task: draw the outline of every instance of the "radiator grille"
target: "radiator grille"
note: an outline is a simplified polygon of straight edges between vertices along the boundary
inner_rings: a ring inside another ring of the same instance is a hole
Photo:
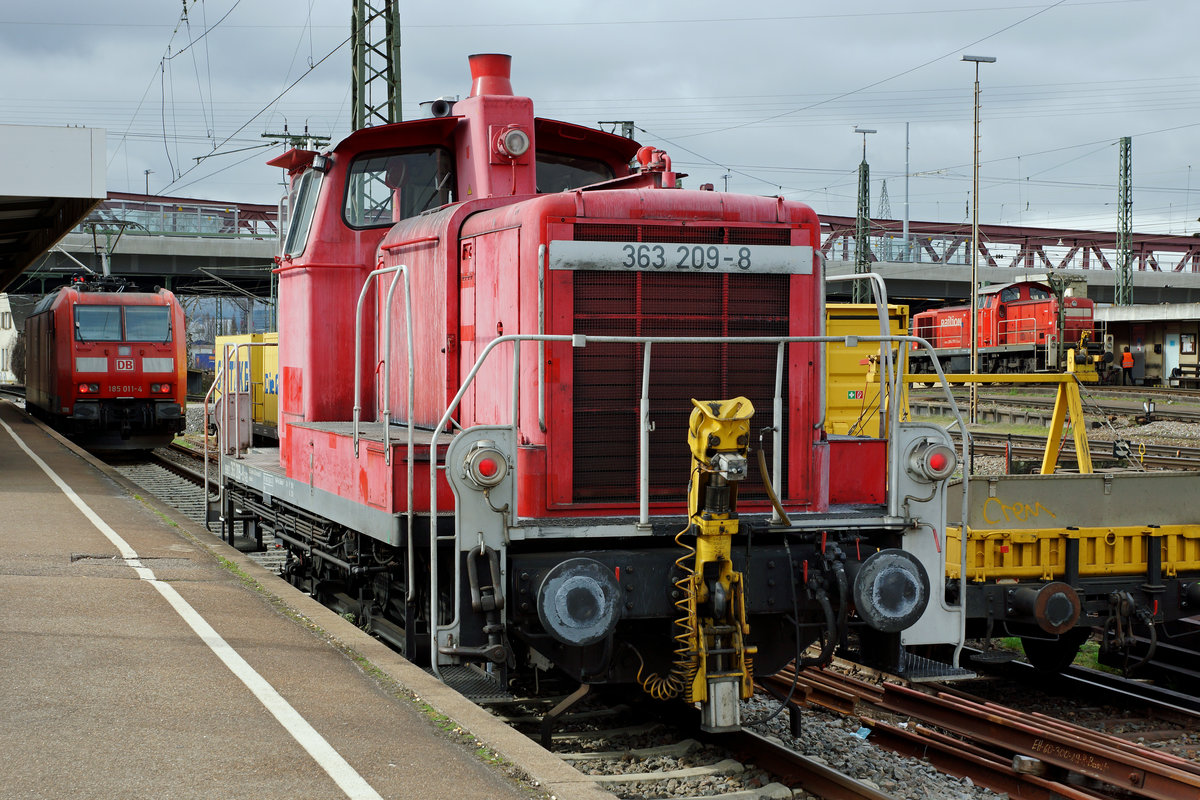
[[[587,335],[671,336],[788,336],[789,275],[772,274],[674,274],[574,271],[574,332]],[[771,424],[777,345],[659,344],[653,346],[651,385],[651,416],[656,428],[650,435],[650,498],[657,501],[685,501],[690,459],[687,444],[687,423],[692,408],[691,399],[712,400],[744,395],[755,404],[752,441],[757,442],[757,429]],[[573,471],[573,502],[637,502],[638,423],[643,345],[591,344],[574,352]],[[683,238],[682,234],[703,233],[706,228],[662,228],[668,241],[713,241]],[[761,482],[752,477],[740,494],[744,498],[762,498]],[[654,227],[602,226],[606,232],[614,227],[650,235]]]

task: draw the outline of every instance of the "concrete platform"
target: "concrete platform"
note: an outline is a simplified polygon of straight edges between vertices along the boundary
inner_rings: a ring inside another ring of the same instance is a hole
[[[612,798],[590,780],[353,626],[163,505],[138,496],[135,488],[5,402],[0,402],[0,698],[0,748],[5,762],[0,798],[397,798],[446,797],[514,799],[555,796],[564,800]]]

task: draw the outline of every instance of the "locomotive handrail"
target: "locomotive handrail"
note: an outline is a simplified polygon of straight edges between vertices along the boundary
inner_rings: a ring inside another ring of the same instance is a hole
[[[209,482],[208,473],[209,463],[208,456],[209,448],[208,444],[210,427],[209,418],[209,406],[213,395],[219,385],[224,386],[224,370],[217,375],[207,391],[203,402],[204,412],[203,420],[204,438],[204,487],[205,509],[205,528],[208,529],[209,521],[208,513],[209,509]],[[218,430],[217,442],[218,454],[218,472],[222,477],[218,487],[217,497],[218,501],[224,496],[223,463],[220,458],[221,448],[220,430]]]
[[[648,351],[655,344],[777,344],[780,348],[789,343],[822,343],[841,342],[853,348],[860,342],[909,343],[934,354],[932,346],[922,337],[892,334],[878,336],[787,336],[699,337],[518,334],[502,335],[489,342],[479,354],[430,435],[435,444],[488,357],[501,344],[513,343],[513,405],[511,426],[515,436],[518,432],[520,383],[519,378],[520,342],[569,342],[573,347],[582,348],[592,342],[602,344],[643,344]],[[436,445],[430,445],[430,578],[431,664],[434,674],[441,678],[438,662],[441,631],[454,629],[459,623],[462,575],[457,556],[454,565],[453,616],[445,625],[439,621],[438,606],[439,591],[437,550],[439,542],[454,542],[456,551],[462,549],[457,525],[449,535],[438,535],[437,475],[439,470],[447,470],[448,464],[437,464]],[[887,517],[901,521],[898,486],[901,455],[888,436],[889,485]],[[932,360],[952,412],[961,431],[964,473],[970,474],[970,435],[940,365]],[[639,466],[639,525],[648,524],[648,467]],[[648,356],[644,356],[643,383],[644,406],[640,413],[641,426],[640,437],[647,438],[648,400],[645,387],[649,375]],[[955,666],[965,642],[965,592],[960,595],[960,634],[954,657]],[[900,403],[892,402],[888,411],[892,431],[897,431],[900,419]],[[897,369],[890,375],[892,398],[899,397],[902,377]],[[782,401],[775,403],[774,424],[781,437],[782,425]],[[964,484],[963,514],[966,519],[967,489]],[[964,524],[963,560],[969,531]],[[518,509],[513,508],[513,517],[518,517]],[[781,379],[775,393],[781,392]]]
[[[241,388],[240,351],[242,347],[279,347],[277,342],[228,342],[224,344],[221,361],[222,367],[205,397],[205,525],[207,530],[208,518],[208,406],[211,395],[220,385],[226,410],[229,406],[229,395],[233,396],[232,425],[223,424],[231,422],[227,412],[217,429],[218,473],[222,478],[217,497],[218,506],[221,510],[222,539],[225,540],[224,497],[224,461],[226,457],[226,436],[231,432],[226,429],[232,427],[236,459],[242,458],[240,430],[240,404]],[[238,364],[238,380],[231,387],[226,377],[233,369],[234,362]],[[229,544],[233,543],[233,521],[229,520]],[[247,388],[248,393],[253,384],[248,376]],[[233,360],[230,359],[230,348],[233,348]],[[252,443],[252,423],[249,428]]]
[[[225,344],[224,359],[226,371],[230,370],[232,362],[228,361],[229,348],[234,347],[234,361],[238,364],[239,379],[236,387],[232,388],[234,413],[234,428],[240,423],[240,401],[241,391],[240,368],[240,352],[242,347],[250,348],[255,347],[278,347],[278,342],[235,342]],[[240,434],[234,439],[235,449],[235,458],[242,459],[242,454],[240,443]],[[253,383],[249,378],[249,368],[247,374],[247,393],[251,395],[251,414],[253,409],[253,402],[252,391]],[[220,427],[219,429],[218,444],[220,448]],[[221,457],[224,457],[224,449],[221,447]]]
[[[408,416],[406,441],[407,449],[406,478],[406,532],[408,556],[408,586],[405,599],[410,603],[415,597],[415,553],[414,530],[415,514],[413,506],[414,480],[414,407],[415,387],[414,354],[411,304],[407,265],[399,264],[391,267],[382,267],[369,273],[360,292],[356,310],[354,399],[353,414],[353,446],[355,458],[359,455],[359,426],[361,410],[361,371],[362,311],[367,292],[377,276],[399,272],[403,278],[406,330],[408,373],[407,388]],[[391,316],[389,312],[397,282],[393,277],[387,293],[383,315],[384,321],[383,438],[386,465],[392,469],[390,438],[390,328]],[[437,463],[432,451],[436,450],[436,435],[431,447],[431,464]],[[436,469],[431,469],[431,473],[436,476]]]
[[[927,352],[947,398],[949,407],[961,432],[961,438],[963,473],[963,493],[960,512],[962,520],[960,553],[959,640],[954,651],[952,662],[954,667],[959,667],[961,654],[966,642],[966,621],[967,617],[965,584],[962,577],[966,575],[967,547],[970,536],[970,528],[967,521],[969,485],[969,478],[973,473],[973,439],[953,397],[949,383],[931,344],[922,337],[908,336],[903,338],[908,339]],[[897,391],[902,377],[897,375]]]
[[[868,280],[875,302],[880,328],[880,336],[887,336],[890,332],[887,291],[883,277],[875,272],[826,277],[825,283],[861,280]],[[881,359],[885,372],[885,379],[882,385],[891,387],[893,380],[894,362],[891,348],[881,348]],[[885,410],[883,406],[883,398],[881,398],[879,413],[880,435],[881,439],[886,433],[885,426]],[[891,400],[893,404],[898,403],[898,395],[892,395]],[[823,312],[821,318],[826,319]],[[825,422],[822,417],[822,427]]]

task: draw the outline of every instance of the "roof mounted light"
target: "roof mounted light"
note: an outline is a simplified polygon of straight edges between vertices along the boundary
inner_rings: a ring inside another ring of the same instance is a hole
[[[496,148],[499,154],[515,159],[523,155],[529,150],[531,143],[529,135],[523,130],[515,126],[511,126],[500,133],[496,143]]]

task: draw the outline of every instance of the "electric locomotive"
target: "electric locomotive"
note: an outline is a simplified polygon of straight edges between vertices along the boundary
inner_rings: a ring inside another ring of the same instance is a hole
[[[1063,369],[1066,348],[1098,355],[1106,349],[1111,352],[1111,342],[1106,346],[1093,321],[1095,303],[1086,297],[1056,296],[1047,284],[1034,281],[1013,282],[980,288],[977,327],[980,373],[1028,373]],[[960,373],[969,372],[970,334],[970,306],[953,306],[920,312],[913,317],[913,332],[932,344],[944,371]],[[912,372],[932,373],[931,358],[925,353],[913,352]]]
[[[683,189],[666,153],[610,133],[534,116],[532,100],[512,94],[509,56],[471,56],[472,88],[465,100],[433,102],[429,118],[359,130],[326,153],[292,150],[270,163],[289,171],[291,220],[278,261],[279,449],[244,450],[241,442],[222,441],[221,498],[210,512],[229,541],[254,541],[264,526],[290,551],[284,574],[293,584],[353,613],[364,626],[455,686],[479,679],[499,689],[539,672],[554,672],[582,685],[630,684],[653,696],[698,703],[709,730],[733,728],[756,673],[771,673],[817,642],[821,661],[852,640],[863,657],[901,672],[915,667],[904,646],[955,641],[961,616],[944,599],[945,482],[958,464],[948,436],[940,427],[891,419],[882,436],[830,436],[824,426],[824,280],[816,213],[787,199]]]
[[[168,445],[186,426],[186,368],[184,311],[172,292],[161,288],[152,293],[124,291],[126,284],[119,279],[82,276],[43,298],[26,321],[27,360],[26,379],[26,407],[85,447],[102,450],[147,449]]]

